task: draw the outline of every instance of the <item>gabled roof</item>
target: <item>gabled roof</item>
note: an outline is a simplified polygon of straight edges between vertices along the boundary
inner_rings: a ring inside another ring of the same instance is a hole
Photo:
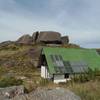
[[[53,47],[44,47],[42,53],[46,54],[45,55],[48,66],[49,71],[51,74],[64,73],[81,73],[87,71],[88,68],[91,68],[92,70],[96,69],[100,69],[100,55],[95,51],[97,50],[91,49],[83,49],[69,48]]]

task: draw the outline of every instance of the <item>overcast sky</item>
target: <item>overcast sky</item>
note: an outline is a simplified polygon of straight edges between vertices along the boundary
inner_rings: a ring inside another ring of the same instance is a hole
[[[35,31],[57,31],[61,33],[63,34],[61,35],[68,35],[70,39],[70,42],[73,42],[80,45],[84,47],[88,47],[95,48],[100,47],[100,0],[0,0],[0,42],[7,40],[15,40],[19,37],[24,34],[31,34]]]

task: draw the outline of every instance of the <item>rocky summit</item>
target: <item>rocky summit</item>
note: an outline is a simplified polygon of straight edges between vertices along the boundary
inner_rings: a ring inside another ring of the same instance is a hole
[[[33,33],[33,38],[35,38],[34,41],[37,42],[50,43],[56,43],[54,44],[59,43],[61,43],[61,34],[59,32],[47,31],[40,31],[42,32],[37,32]],[[34,34],[35,34],[35,35],[34,36]]]
[[[16,41],[17,43],[26,44],[31,44],[33,41],[32,37],[30,35],[26,34],[27,35],[24,35],[21,37]]]
[[[32,36],[28,35],[29,34],[24,35],[21,37],[16,41],[17,43],[26,44],[38,43],[51,44],[68,44],[69,43],[69,39],[68,36],[61,36],[61,33],[52,31],[43,31],[37,32],[39,31],[35,32],[34,32]]]

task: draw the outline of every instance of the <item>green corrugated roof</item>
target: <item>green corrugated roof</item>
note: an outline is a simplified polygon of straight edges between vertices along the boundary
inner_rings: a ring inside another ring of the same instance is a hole
[[[51,55],[61,55],[64,61],[75,61],[73,62],[77,61],[75,62],[80,61],[84,61],[89,65],[87,66],[93,70],[96,68],[100,70],[100,55],[95,51],[97,50],[91,49],[80,49],[70,48],[66,48],[52,47],[44,47],[43,50],[44,55],[45,54],[49,70],[49,71],[51,74],[55,73],[54,65],[50,56]]]

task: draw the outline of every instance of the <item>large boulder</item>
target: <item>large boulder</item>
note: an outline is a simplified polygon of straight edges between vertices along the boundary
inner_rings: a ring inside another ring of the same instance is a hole
[[[53,43],[54,44],[61,43],[61,34],[59,32],[49,31],[39,31],[41,32],[37,32],[33,33],[33,36],[32,36],[35,42],[39,43],[43,42],[41,43]]]
[[[36,89],[38,90],[34,91],[34,94],[32,93],[29,94],[31,98],[35,98],[34,99],[35,100],[81,100],[81,98],[72,92],[72,91],[61,88],[47,89],[48,88],[44,89]],[[29,99],[31,100],[33,99],[31,99]]]
[[[62,44],[68,44],[69,42],[69,37],[67,36],[62,36],[61,38]]]
[[[36,42],[38,38],[39,34],[38,30],[37,32],[34,32],[32,36],[33,42]]]
[[[68,36],[65,36],[61,37],[61,34],[59,32],[51,31],[39,31],[41,32],[35,31],[37,32],[34,32],[32,36],[28,35],[29,34],[24,35],[17,40],[17,43],[26,44],[32,44],[34,42],[35,43],[39,43],[52,44],[68,44],[69,43],[69,39]]]
[[[17,43],[26,44],[32,44],[33,40],[31,36],[27,34],[25,35],[24,35],[17,40]]]
[[[24,94],[24,86],[20,85],[22,86],[15,86],[3,88],[0,88],[0,100],[9,100],[13,100],[13,99],[15,96]],[[1,98],[2,98],[3,99],[1,99]]]
[[[1,100],[81,100],[81,98],[74,93],[72,91],[61,88],[47,89],[49,88],[42,89],[44,88],[38,88],[40,89],[35,89],[37,90],[30,92],[32,93],[27,94],[23,94],[23,93],[19,95],[14,95],[14,97],[9,99],[0,99]]]

